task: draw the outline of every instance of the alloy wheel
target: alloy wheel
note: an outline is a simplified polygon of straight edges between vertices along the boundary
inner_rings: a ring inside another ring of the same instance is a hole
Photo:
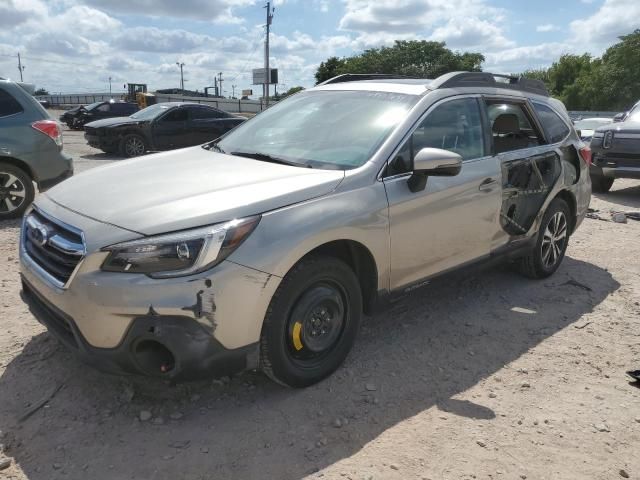
[[[145,147],[144,142],[140,139],[136,137],[132,137],[126,140],[125,149],[126,154],[131,157],[143,155],[145,151]]]
[[[568,227],[567,219],[564,212],[556,212],[551,218],[548,223],[545,230],[541,246],[541,254],[543,266],[547,269],[553,268],[561,258],[567,241]]]
[[[19,209],[25,201],[26,195],[26,188],[22,181],[17,177],[10,173],[0,171],[0,212],[5,213],[10,213]]]

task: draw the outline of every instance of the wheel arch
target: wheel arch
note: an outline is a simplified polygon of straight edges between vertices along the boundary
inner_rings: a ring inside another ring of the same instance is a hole
[[[27,163],[14,157],[2,156],[0,158],[0,163],[5,163],[11,165],[24,171],[34,182],[38,183],[38,179],[35,173]]]
[[[577,220],[577,201],[574,194],[570,190],[563,189],[557,193],[557,195],[553,198],[555,199],[559,198],[565,201],[569,207],[571,215],[570,222],[571,220],[570,231],[571,235],[575,231]]]
[[[294,266],[301,261],[309,256],[320,255],[328,256],[340,259],[348,265],[354,272],[359,282],[363,298],[363,309],[365,314],[370,314],[374,311],[377,297],[378,275],[378,268],[373,255],[369,249],[363,244],[354,240],[342,239],[327,242],[315,247],[294,263]]]

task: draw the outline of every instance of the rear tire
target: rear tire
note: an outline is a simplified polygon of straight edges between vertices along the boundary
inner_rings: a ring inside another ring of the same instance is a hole
[[[21,217],[28,206],[32,203],[35,196],[35,190],[32,178],[23,170],[10,164],[4,163],[0,163],[0,220],[4,220]]]
[[[611,188],[614,182],[613,178],[598,175],[598,176],[591,176],[592,186],[592,191],[598,193],[607,193]]]
[[[144,140],[140,135],[134,134],[129,134],[122,138],[119,145],[119,151],[121,155],[127,158],[130,158],[143,155],[146,152],[147,148],[146,142]]]
[[[543,218],[538,232],[534,249],[526,256],[519,260],[519,269],[522,274],[533,279],[541,279],[551,276],[559,267],[564,257],[568,243],[571,224],[571,215],[569,207],[564,200],[556,198],[550,204]]]
[[[362,317],[362,296],[358,280],[352,269],[342,261],[332,257],[314,256],[301,261],[285,276],[273,297],[264,320],[260,344],[260,366],[264,373],[276,382],[289,387],[301,388],[317,383],[331,374],[343,363],[354,343]]]

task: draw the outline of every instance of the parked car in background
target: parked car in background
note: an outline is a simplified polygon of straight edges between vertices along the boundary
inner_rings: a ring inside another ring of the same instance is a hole
[[[0,220],[19,217],[34,199],[36,187],[42,192],[60,182],[73,174],[72,159],[63,152],[62,129],[58,122],[51,119],[48,113],[33,96],[18,83],[0,79]]]
[[[521,78],[457,72],[432,80],[345,75],[287,98],[215,141],[198,147],[166,152],[85,172],[40,197],[24,222],[20,251],[24,300],[54,335],[89,362],[108,371],[136,373],[174,380],[224,375],[258,367],[278,383],[302,388],[326,378],[342,364],[354,343],[364,313],[428,283],[433,277],[474,262],[495,258],[512,259],[525,276],[540,279],[552,275],[561,265],[569,240],[586,215],[590,199],[589,153],[573,128],[563,103],[550,97],[543,83]],[[189,122],[195,106],[160,104],[137,114],[159,119],[176,111],[180,122]],[[64,259],[37,235],[42,227],[56,232],[71,247]]]
[[[117,117],[129,116],[139,110],[138,104],[134,103],[110,100],[110,101],[97,102],[70,110],[61,115],[60,120],[67,124],[70,128],[77,129],[82,129],[84,125],[90,122],[102,119]]]
[[[113,118],[89,123],[85,127],[85,137],[89,145],[108,153],[119,153],[127,158],[141,155],[148,151],[158,151],[176,149],[201,144],[218,138],[246,120],[245,119],[206,105],[194,103],[168,102],[150,106],[128,117]]]
[[[594,132],[596,128],[605,125],[609,124],[613,122],[613,118],[603,117],[596,117],[594,118],[587,118],[579,120],[574,122],[574,127],[582,140],[588,143],[590,142]]]
[[[604,193],[610,190],[616,178],[631,178],[640,179],[640,101],[629,112],[623,121],[614,123],[597,128],[591,141],[592,161],[590,172],[594,191]]]

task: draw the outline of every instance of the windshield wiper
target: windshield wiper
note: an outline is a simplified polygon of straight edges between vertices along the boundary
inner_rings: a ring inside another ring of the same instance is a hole
[[[245,157],[267,162],[281,164],[291,166],[306,168],[313,168],[309,165],[295,162],[272,156],[271,155],[257,152],[251,152],[236,151],[229,153],[232,155]]]
[[[223,153],[223,154],[226,153],[220,146],[219,148],[218,142],[212,142],[202,146],[204,149],[209,150],[215,150],[216,152]]]

